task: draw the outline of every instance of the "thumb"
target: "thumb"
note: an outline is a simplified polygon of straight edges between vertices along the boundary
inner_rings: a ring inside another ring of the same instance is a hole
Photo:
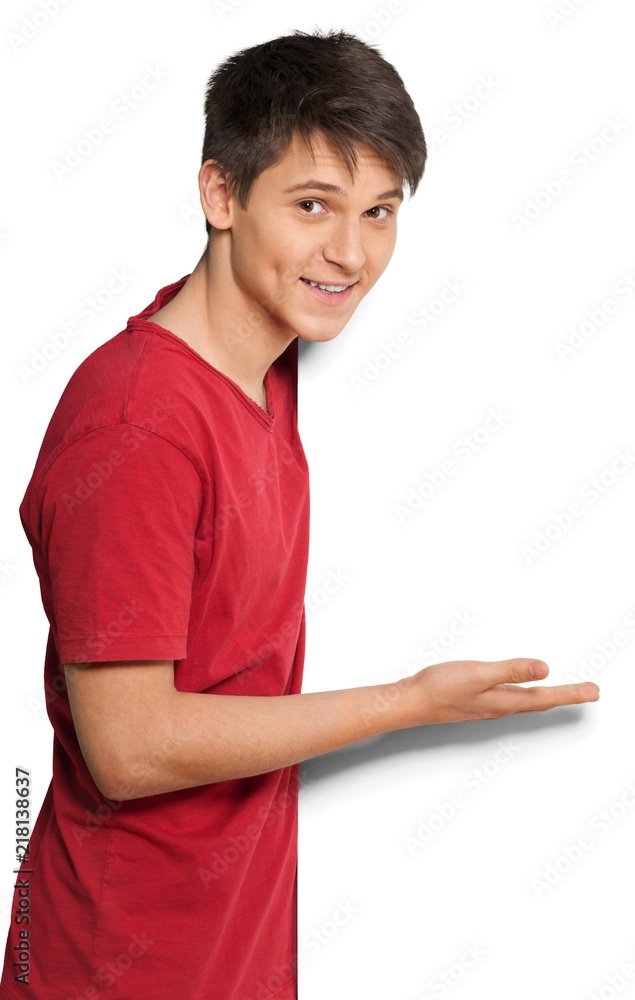
[[[485,668],[483,679],[490,686],[507,683],[520,683],[547,678],[550,670],[544,661],[531,658],[514,658],[483,664]]]

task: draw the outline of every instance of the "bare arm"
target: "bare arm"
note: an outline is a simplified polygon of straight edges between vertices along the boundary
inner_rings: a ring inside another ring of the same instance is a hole
[[[457,661],[434,665],[396,682],[331,691],[279,696],[242,696],[189,693],[175,690],[173,661],[139,661],[65,665],[70,704],[82,753],[100,792],[109,799],[125,800],[254,775],[285,767],[389,731],[426,724],[498,717],[518,712],[546,710],[557,706],[598,700],[599,688],[591,682],[553,687],[513,687],[516,683],[535,679],[529,671],[530,659],[515,659],[495,662]],[[549,671],[545,663],[539,661],[544,678]]]

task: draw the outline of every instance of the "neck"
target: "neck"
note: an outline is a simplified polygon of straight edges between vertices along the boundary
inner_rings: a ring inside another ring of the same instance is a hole
[[[230,233],[221,232],[215,236],[213,246],[205,252],[179,292],[161,312],[165,314],[165,325],[172,324],[172,332],[182,337],[199,353],[214,366],[234,380],[259,401],[264,401],[264,377],[269,367],[295,337],[287,327],[283,330],[275,327],[265,307],[248,298],[233,279],[228,253],[229,247],[216,245]]]

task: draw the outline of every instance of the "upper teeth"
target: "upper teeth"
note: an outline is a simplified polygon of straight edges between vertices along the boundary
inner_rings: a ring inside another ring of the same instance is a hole
[[[337,292],[345,290],[349,285],[330,285],[322,284],[306,279],[302,279],[307,281],[312,287],[319,287],[324,290],[332,292]]]

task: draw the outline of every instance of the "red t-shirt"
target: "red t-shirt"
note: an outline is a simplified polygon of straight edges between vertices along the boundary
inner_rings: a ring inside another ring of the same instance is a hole
[[[19,513],[33,553],[50,630],[44,666],[48,713],[54,730],[53,776],[32,834],[29,858],[21,864],[22,893],[16,889],[0,995],[10,1000],[255,1000],[296,998],[297,826],[298,764],[260,775],[124,801],[108,801],[99,793],[79,749],[63,680],[65,663],[118,660],[174,660],[176,689],[206,694],[277,695],[300,693],[304,656],[305,624],[304,606],[309,532],[308,468],[297,429],[297,338],[265,373],[268,413],[180,338],[149,320],[183,285],[188,275],[167,287],[119,333],[94,351],[73,374],[52,416]]]

